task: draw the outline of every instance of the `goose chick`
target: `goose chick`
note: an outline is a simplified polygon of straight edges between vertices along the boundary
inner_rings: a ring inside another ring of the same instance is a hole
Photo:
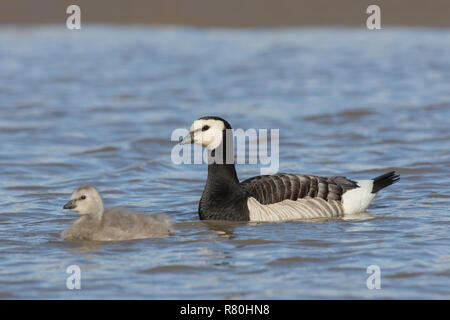
[[[72,194],[70,200],[63,208],[77,212],[80,216],[69,228],[62,232],[61,237],[66,240],[81,240],[112,241],[138,239],[169,236],[173,229],[171,221],[165,215],[146,215],[127,211],[121,208],[116,208],[104,209],[102,199],[97,189],[91,186],[84,186],[75,190]]]

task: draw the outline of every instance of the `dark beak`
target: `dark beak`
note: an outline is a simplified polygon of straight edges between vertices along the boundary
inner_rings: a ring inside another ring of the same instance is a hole
[[[193,137],[191,133],[189,133],[189,134],[185,136],[182,140],[181,139],[179,143],[180,145],[189,144],[193,144],[194,142],[194,141]]]
[[[73,200],[70,200],[69,202],[64,205],[63,209],[72,209],[76,208],[76,205]]]

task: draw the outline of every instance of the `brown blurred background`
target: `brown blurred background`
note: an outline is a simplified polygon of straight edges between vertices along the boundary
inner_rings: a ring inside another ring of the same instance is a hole
[[[291,0],[126,0],[1,0],[0,5],[0,24],[16,24],[65,23],[67,17],[66,9],[69,4],[78,4],[81,8],[82,23],[158,24],[168,24],[202,26],[233,27],[252,27],[295,26],[299,25],[310,26],[335,25],[337,26],[364,25],[367,17],[366,8],[371,4],[378,4],[381,8],[381,25],[395,25],[441,27],[450,27],[450,0]]]

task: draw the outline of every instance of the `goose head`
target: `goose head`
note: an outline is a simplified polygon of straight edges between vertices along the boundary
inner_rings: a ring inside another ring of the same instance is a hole
[[[183,139],[180,142],[181,145],[186,144],[198,144],[210,150],[214,150],[222,143],[224,138],[226,135],[226,130],[231,128],[230,124],[225,120],[219,117],[209,116],[200,118],[194,121],[189,130],[189,134]]]
[[[88,215],[101,216],[103,212],[103,205],[101,197],[97,189],[91,186],[84,186],[75,190],[72,194],[69,202],[64,205],[63,209],[69,209],[78,213],[83,216],[84,215]]]

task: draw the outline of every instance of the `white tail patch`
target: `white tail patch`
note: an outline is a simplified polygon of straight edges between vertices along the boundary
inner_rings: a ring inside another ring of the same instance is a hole
[[[342,202],[344,210],[344,215],[358,214],[364,212],[367,208],[375,196],[372,192],[373,184],[373,180],[359,180],[361,181],[356,181],[359,187],[345,192],[342,198]]]
[[[254,197],[249,197],[247,203],[250,215],[250,221],[267,222],[272,221],[283,221],[300,219],[339,218],[343,216],[344,211],[341,203],[335,200],[327,201],[320,198],[309,198],[299,199],[295,201],[291,200],[285,200],[277,203],[264,205],[260,204]]]

